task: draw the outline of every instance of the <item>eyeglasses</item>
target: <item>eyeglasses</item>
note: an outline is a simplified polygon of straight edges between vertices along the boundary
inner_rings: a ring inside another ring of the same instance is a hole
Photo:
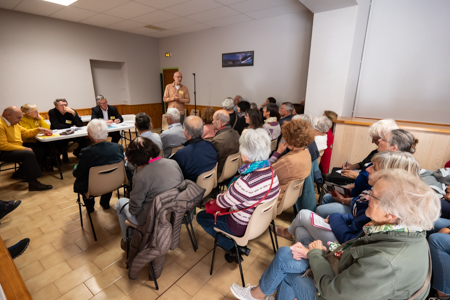
[[[389,144],[389,143],[385,138],[381,138],[379,139]]]
[[[373,193],[371,190],[367,195],[379,201],[380,201],[382,200],[378,198],[374,196],[373,197]]]

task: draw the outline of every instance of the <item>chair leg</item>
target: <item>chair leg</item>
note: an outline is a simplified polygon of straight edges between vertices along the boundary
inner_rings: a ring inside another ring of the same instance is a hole
[[[242,286],[245,287],[244,277],[242,268],[240,256],[239,251],[239,246],[235,243],[237,242],[234,242],[236,251],[236,255],[238,259],[239,266],[242,283]]]
[[[186,215],[184,217],[184,221],[188,234],[194,250],[196,253],[197,247],[198,249],[197,244],[195,237],[195,234],[192,227],[192,235],[190,230],[188,224],[189,223],[191,223],[191,227],[193,225],[192,224],[188,219]]]
[[[277,248],[275,246],[274,239],[272,233],[272,227],[270,223],[268,229],[269,229],[269,233],[270,235],[273,248],[274,254],[276,254]]]
[[[83,227],[83,223],[82,212],[80,197],[80,194],[78,194],[78,198],[77,203],[78,201],[79,209],[80,217],[81,227]]]
[[[276,247],[277,251],[279,248],[278,241],[277,237],[276,228],[274,220],[272,220],[272,227],[275,239]]]
[[[215,255],[217,244],[218,237],[219,233],[217,232],[215,236],[214,245],[212,259],[210,273],[211,276],[213,272],[213,268]]]
[[[192,221],[190,221],[189,224],[191,228],[192,235],[195,247],[194,251],[195,249],[195,252],[198,248],[198,245],[196,239],[195,233],[193,228]]]
[[[152,277],[155,284],[155,286],[156,290],[159,290],[159,288],[155,274],[152,262],[150,262],[149,265],[150,272],[151,276]]]
[[[88,214],[90,222],[94,237],[95,241],[97,241],[97,239],[95,231],[92,220],[90,212],[88,210]]]

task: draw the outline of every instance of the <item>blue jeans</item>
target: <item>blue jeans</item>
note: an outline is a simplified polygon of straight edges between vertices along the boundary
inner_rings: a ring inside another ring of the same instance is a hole
[[[260,279],[259,284],[262,292],[267,295],[272,295],[277,289],[278,291],[275,299],[294,299],[295,297],[299,300],[304,299],[316,300],[315,294],[316,290],[312,279],[301,277],[309,266],[309,262],[307,259],[295,260],[289,247],[280,247],[273,260]]]
[[[450,234],[440,233],[435,233],[430,235],[428,239],[432,261],[433,275],[433,279],[432,284],[433,288],[447,295],[450,295]]]
[[[121,198],[117,201],[116,205],[117,213],[118,213],[119,223],[121,228],[122,234],[122,238],[125,242],[126,240],[126,230],[127,226],[125,225],[125,221],[128,219],[132,224],[139,225],[135,216],[130,214],[129,209],[129,199],[127,198]]]
[[[449,227],[450,225],[450,219],[440,218],[434,223],[434,228],[432,229],[433,233],[436,232],[437,232],[446,227]]]
[[[322,217],[325,218],[332,214],[332,213],[349,214],[351,213],[351,209],[349,206],[336,202],[332,202],[330,203],[321,205],[316,208],[316,213]]]
[[[226,221],[227,219],[227,215],[217,217],[217,222],[218,223],[214,224],[214,215],[209,214],[204,211],[202,211],[197,214],[197,223],[209,234],[214,238],[215,238],[217,232],[213,228],[215,227],[233,235],[233,232],[229,228]],[[234,243],[220,234],[217,241],[220,246],[225,249],[230,250],[234,247]]]

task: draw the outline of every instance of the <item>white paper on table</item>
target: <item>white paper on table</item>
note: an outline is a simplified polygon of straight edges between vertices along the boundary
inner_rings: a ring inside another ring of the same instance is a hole
[[[324,219],[320,216],[312,212],[311,213],[311,225],[315,227],[330,231],[332,231],[331,228],[330,224],[326,223]]]
[[[360,170],[350,170],[358,173],[360,173]],[[342,170],[337,170],[336,172],[340,174],[341,174]]]

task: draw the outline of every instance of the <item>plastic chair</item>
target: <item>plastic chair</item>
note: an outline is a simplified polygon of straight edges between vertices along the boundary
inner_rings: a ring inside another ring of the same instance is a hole
[[[17,171],[17,163],[13,162],[0,161],[0,174],[1,172],[1,171],[5,171],[15,169],[13,170]],[[7,164],[14,164],[14,167],[3,169],[1,168],[5,165]]]
[[[131,134],[131,129],[128,129],[128,139],[126,136],[125,130],[122,130],[120,131],[121,135],[121,140],[125,141],[125,145],[127,145],[127,141],[131,142],[132,141]],[[125,123],[134,123],[135,121],[136,115],[134,114],[125,114],[127,115],[122,115],[123,121]],[[137,134],[136,130],[135,128],[135,133],[137,137]]]
[[[91,167],[89,171],[89,175],[88,190],[84,195],[83,201],[88,198],[92,196],[100,196],[107,193],[117,190],[121,187],[125,188],[128,182],[124,165],[124,160],[117,163],[100,166]],[[85,204],[81,204],[80,197],[80,193],[78,193],[78,200],[80,216],[81,227],[83,227],[83,221],[82,216],[81,205],[86,206]],[[97,240],[90,212],[88,211],[89,218],[95,241]]]
[[[169,129],[166,117],[166,114],[163,114],[162,117],[162,124],[161,131],[167,130]]]
[[[126,257],[128,261],[130,244],[131,242],[132,234],[131,234],[137,227],[138,226],[126,220],[125,225],[127,226],[126,231]],[[149,279],[154,281],[156,290],[159,290],[159,288],[155,274],[152,262],[149,262]],[[129,267],[127,263],[127,265],[127,270]]]
[[[277,197],[275,200],[258,205],[251,216],[244,235],[241,237],[237,237],[223,231],[217,228],[213,228],[216,232],[213,251],[211,267],[210,271],[210,275],[212,275],[215,255],[217,245],[217,241],[219,234],[231,240],[234,244],[236,249],[236,253],[237,257],[240,258],[240,252],[249,254],[249,250],[246,247],[249,241],[258,237],[263,234],[270,224],[272,219],[273,211],[276,207],[277,201]],[[244,278],[242,268],[241,261],[238,259],[241,278],[243,286],[245,286]],[[229,251],[225,249],[222,249],[228,252],[229,254]]]
[[[282,199],[279,206],[274,211],[271,223],[269,226],[269,231],[271,239],[274,252],[275,254],[279,247],[278,243],[276,231],[275,222],[276,217],[286,210],[293,206],[301,195],[303,190],[304,180],[294,180],[296,181],[291,181],[286,189]],[[275,244],[272,235],[272,231],[275,238]],[[276,242],[276,248],[274,247]]]
[[[171,154],[170,156],[174,155],[179,149],[184,148],[184,147],[183,145],[179,145],[181,146],[172,147]]]
[[[237,172],[240,165],[240,153],[238,152],[239,153],[232,154],[228,156],[226,160],[220,177],[217,181],[219,185],[226,180],[233,177]]]
[[[210,170],[201,174],[197,177],[196,184],[205,189],[205,191],[204,195],[206,196],[210,194],[213,189],[213,188],[217,186],[217,162],[215,166],[212,170]]]

